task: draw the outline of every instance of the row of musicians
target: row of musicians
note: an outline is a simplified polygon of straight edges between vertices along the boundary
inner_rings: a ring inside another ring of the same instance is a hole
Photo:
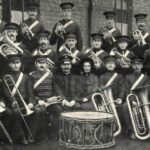
[[[2,41],[0,45],[1,45],[0,56],[0,67],[1,71],[0,73],[1,75],[6,72],[7,72],[6,54],[16,52],[10,45],[11,50],[7,50],[7,48],[3,45],[10,43],[8,39],[12,41],[15,48],[16,49],[17,49],[17,53],[23,54],[23,69],[25,73],[28,73],[32,71],[34,67],[34,62],[32,58],[38,54],[43,55],[48,55],[48,62],[50,69],[54,71],[54,72],[57,71],[58,67],[58,61],[59,57],[63,54],[68,54],[72,56],[73,58],[72,62],[73,66],[74,73],[79,74],[79,64],[80,60],[84,57],[88,57],[92,59],[94,62],[94,69],[96,74],[100,74],[104,72],[105,72],[104,57],[110,55],[116,56],[117,62],[116,72],[117,71],[122,74],[127,74],[132,72],[131,63],[131,59],[138,55],[133,51],[132,52],[129,48],[132,42],[131,39],[127,36],[119,36],[116,38],[117,40],[115,43],[115,47],[108,54],[103,48],[102,50],[103,42],[103,34],[97,33],[95,33],[91,34],[92,40],[91,38],[92,42],[91,47],[87,49],[80,52],[80,51],[76,49],[77,39],[76,35],[73,33],[68,33],[66,36],[66,40],[65,44],[60,47],[59,52],[60,53],[57,53],[53,50],[50,49],[49,38],[50,32],[48,31],[42,31],[37,34],[37,36],[38,48],[33,51],[33,53],[30,53],[26,47],[21,43],[17,43],[16,39],[17,35],[18,25],[14,23],[9,23],[8,25],[7,23],[5,28],[7,32],[6,33],[8,37],[3,39]],[[143,53],[142,57],[144,67],[143,71],[149,74],[150,69],[149,62],[150,54],[150,50],[148,49]]]
[[[2,120],[11,134],[14,135],[16,141],[18,137],[20,143],[26,144],[33,141],[24,128],[18,109],[17,105],[18,103],[20,108],[24,107],[18,93],[15,87],[19,90],[23,98],[30,109],[35,112],[29,116],[24,117],[27,121],[33,136],[38,139],[39,135],[43,135],[46,136],[46,112],[53,115],[52,128],[53,126],[52,132],[58,133],[58,124],[59,116],[60,112],[65,111],[76,110],[95,110],[94,106],[91,100],[92,94],[102,89],[106,86],[111,86],[114,98],[116,102],[117,107],[120,118],[124,118],[126,124],[127,130],[131,128],[125,99],[127,95],[130,91],[138,87],[149,85],[150,80],[148,76],[142,73],[143,64],[141,60],[137,58],[133,59],[131,65],[133,69],[133,73],[129,74],[124,77],[122,75],[115,72],[116,62],[115,58],[112,56],[107,56],[104,61],[107,71],[99,77],[93,74],[93,68],[94,64],[91,58],[84,58],[81,62],[81,75],[76,75],[71,72],[72,65],[71,61],[74,59],[69,55],[63,55],[60,59],[60,72],[54,75],[47,67],[47,56],[36,56],[35,63],[36,70],[30,73],[30,75],[25,74],[20,70],[21,66],[21,62],[20,55],[8,55],[8,63],[9,69],[8,73],[4,75],[1,79],[1,98],[0,106],[6,108],[6,111],[0,114]],[[46,104],[52,101],[56,101],[59,97],[62,99],[61,104],[50,105],[48,108]],[[11,76],[14,81],[15,85],[11,85],[10,79],[7,79],[7,75],[11,75]],[[12,89],[9,92],[8,88]],[[13,96],[16,100],[14,102]]]

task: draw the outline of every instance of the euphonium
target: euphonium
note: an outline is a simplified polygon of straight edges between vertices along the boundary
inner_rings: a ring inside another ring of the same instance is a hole
[[[147,86],[143,87],[141,87],[132,91],[127,97],[126,99],[129,112],[129,113],[131,120],[133,128],[135,135],[138,139],[143,140],[150,138],[150,112],[148,94]]]
[[[120,134],[121,132],[121,125],[118,115],[114,102],[116,101],[113,98],[112,89],[111,91],[111,86],[108,86],[102,90],[101,89],[99,93],[94,93],[92,96],[92,101],[95,107],[96,111],[103,111],[113,114],[115,118],[115,131],[114,136],[116,136]]]

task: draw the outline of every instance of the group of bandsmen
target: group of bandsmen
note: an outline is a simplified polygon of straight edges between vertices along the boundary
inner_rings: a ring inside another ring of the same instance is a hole
[[[52,33],[46,30],[40,20],[37,20],[39,5],[34,3],[27,5],[27,9],[28,19],[23,21],[20,25],[11,22],[7,23],[1,22],[0,63],[0,98],[0,109],[4,108],[6,110],[0,113],[0,120],[14,141],[24,144],[32,143],[47,137],[47,129],[51,129],[49,134],[56,136],[59,131],[58,127],[59,121],[59,114],[64,111],[76,111],[80,110],[87,111],[96,111],[91,99],[92,94],[101,90],[107,86],[111,85],[112,91],[119,117],[126,125],[124,131],[128,131],[131,138],[134,138],[129,114],[126,102],[126,97],[131,91],[139,86],[149,85],[150,61],[149,62],[150,52],[149,48],[150,44],[150,36],[146,29],[146,18],[147,14],[139,14],[135,15],[136,23],[136,27],[131,36],[123,36],[117,27],[115,27],[115,13],[111,11],[104,12],[105,20],[104,26],[96,33],[91,33],[91,48],[83,48],[83,39],[80,27],[72,18],[72,10],[75,4],[68,2],[60,4],[64,18],[56,23],[53,28]],[[57,49],[55,50],[50,49],[50,45],[57,44]],[[6,139],[1,134],[0,140]]]

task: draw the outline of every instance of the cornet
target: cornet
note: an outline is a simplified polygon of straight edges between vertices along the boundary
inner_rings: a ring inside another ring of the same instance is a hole
[[[145,45],[146,43],[145,39],[144,38],[140,29],[136,28],[133,32],[133,35],[134,39],[139,40],[143,41],[142,42],[142,45]]]
[[[21,27],[26,29],[26,32],[29,33],[28,36],[29,39],[31,40],[35,35],[29,28],[25,23],[21,23]]]
[[[62,34],[66,33],[66,32],[63,25],[59,22],[58,22],[56,26],[57,34],[60,38],[64,39],[64,35]]]

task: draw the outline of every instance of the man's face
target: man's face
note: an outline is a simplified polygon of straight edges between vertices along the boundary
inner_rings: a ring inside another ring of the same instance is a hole
[[[126,50],[128,46],[128,43],[125,41],[121,41],[118,43],[118,47],[122,50]]]
[[[132,69],[133,67],[134,72],[139,73],[141,73],[142,67],[143,69],[143,64],[139,62],[134,63],[132,65]]]
[[[7,34],[9,38],[13,41],[16,41],[16,36],[17,38],[18,32],[14,29],[7,29]]]
[[[72,38],[68,38],[67,40],[66,38],[66,43],[67,45],[70,49],[75,48],[77,41],[76,39]]]
[[[29,9],[27,12],[29,18],[35,19],[36,18],[38,13],[37,9]]]
[[[14,60],[10,62],[9,65],[10,69],[14,72],[19,72],[21,67],[21,61],[19,60]]]
[[[65,19],[71,19],[72,15],[72,9],[64,9],[62,10],[64,18]]]
[[[107,18],[105,22],[105,23],[109,28],[110,26],[110,28],[115,26],[115,22],[113,18]]]
[[[49,45],[49,41],[47,37],[45,36],[43,36],[39,38],[38,43],[42,49],[48,48],[46,47]]]
[[[88,62],[84,62],[83,65],[83,69],[84,73],[90,73],[91,71],[91,64]]]
[[[36,68],[40,71],[46,71],[47,65],[47,64],[46,60],[39,60],[35,62]]]
[[[98,38],[92,40],[92,45],[93,47],[99,49],[97,48],[101,48],[102,44],[102,40]]]
[[[146,21],[143,19],[139,19],[139,21],[138,19],[136,23],[138,28],[142,30],[145,29],[146,25]]]
[[[63,73],[66,74],[70,74],[72,66],[70,61],[69,60],[67,61],[62,62],[61,67]]]
[[[107,63],[106,61],[105,67],[108,69],[106,70],[113,71],[115,69],[116,65],[114,61],[109,61]]]

